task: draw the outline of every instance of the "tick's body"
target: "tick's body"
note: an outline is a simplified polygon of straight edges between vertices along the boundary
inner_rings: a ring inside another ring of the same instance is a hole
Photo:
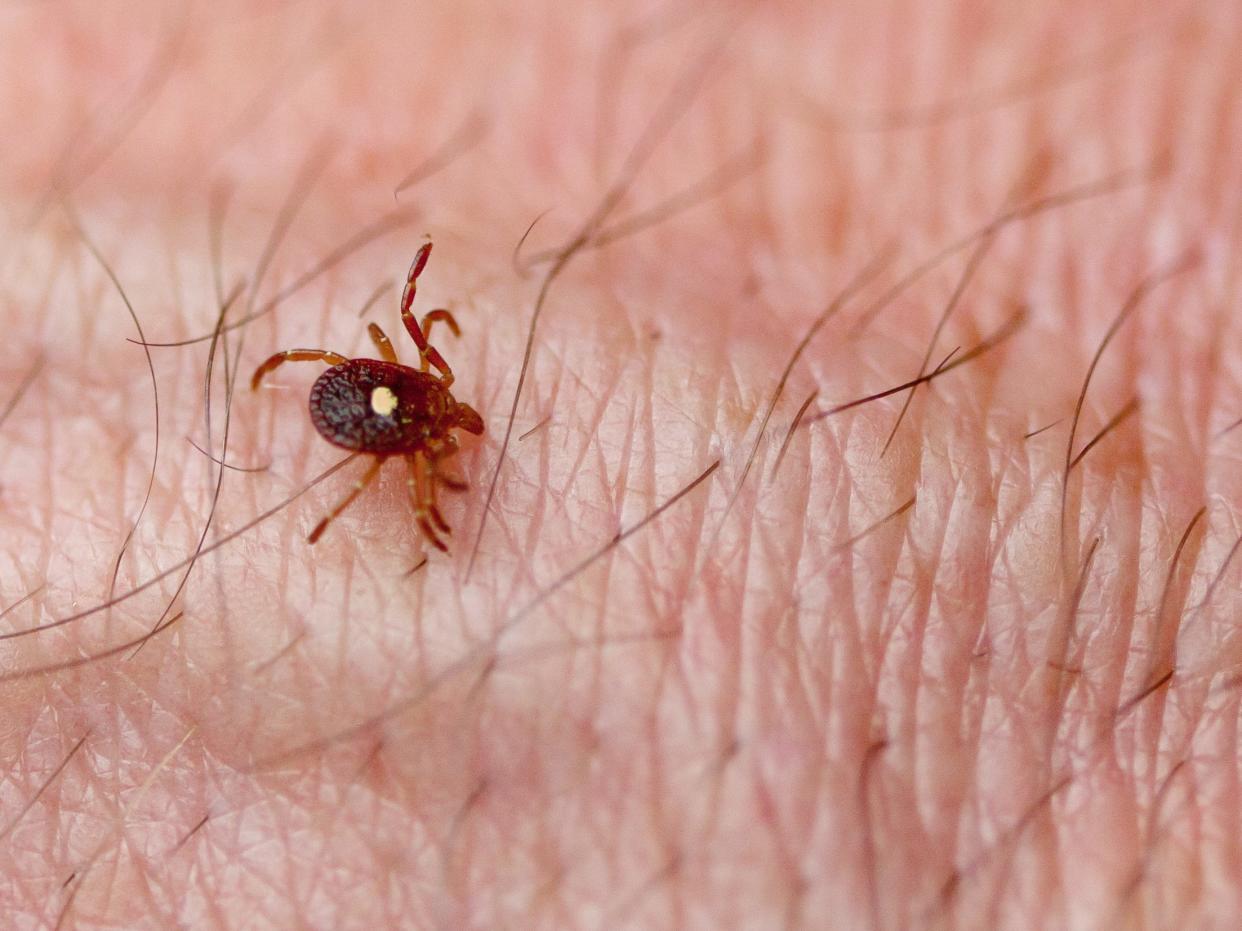
[[[324,371],[310,389],[309,406],[312,423],[326,440],[345,449],[382,455],[412,455],[419,452],[436,453],[449,427],[459,426],[469,429],[472,423],[462,423],[464,412],[438,377],[397,363],[368,359],[353,359]]]
[[[393,455],[406,458],[410,468],[408,484],[415,504],[417,523],[429,542],[442,550],[447,549],[436,532],[451,533],[436,504],[437,485],[463,491],[467,485],[442,473],[438,464],[457,452],[456,428],[480,435],[485,430],[480,416],[469,405],[456,401],[449,389],[455,378],[442,356],[426,339],[432,323],[442,320],[457,336],[459,329],[449,310],[435,309],[424,316],[421,327],[411,312],[417,278],[425,265],[432,245],[421,246],[411,266],[401,304],[402,321],[419,349],[420,369],[401,365],[390,340],[375,323],[367,328],[382,359],[350,359],[334,352],[316,349],[292,349],[275,354],[257,368],[252,378],[252,388],[257,388],[266,374],[286,361],[324,361],[332,364],[312,386],[309,399],[310,418],[321,435],[333,444],[352,451],[371,454],[375,460],[353,490],[308,536],[312,544],[375,476],[385,460]],[[437,376],[428,371],[429,364],[442,373]]]

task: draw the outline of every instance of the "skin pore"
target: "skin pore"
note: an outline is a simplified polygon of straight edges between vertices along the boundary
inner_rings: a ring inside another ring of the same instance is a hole
[[[0,659],[0,911],[7,927],[243,928],[1226,927],[1241,905],[1237,726],[1242,654],[1237,637],[1242,354],[1234,321],[1242,247],[1236,3],[921,3],[591,4],[55,3],[0,8],[3,227],[0,238],[0,635]],[[433,337],[487,428],[450,465],[472,488],[442,495],[451,553],[424,555],[401,467],[393,462],[313,548],[305,536],[368,468],[360,459],[298,493],[344,457],[310,427],[305,396],[321,365],[288,364],[254,394],[245,385],[257,362],[292,345],[373,357],[365,323],[380,323],[407,364],[417,357],[397,318],[402,276],[425,234],[436,243],[414,307],[450,307],[463,331]],[[537,301],[546,284],[509,442],[500,458]],[[906,393],[835,411],[849,402],[918,380]]]

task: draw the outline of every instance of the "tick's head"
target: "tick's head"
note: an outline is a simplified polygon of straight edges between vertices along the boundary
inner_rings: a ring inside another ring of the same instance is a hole
[[[467,404],[457,402],[452,414],[454,425],[476,435],[481,435],[484,431],[484,426],[480,415],[471,407]]]

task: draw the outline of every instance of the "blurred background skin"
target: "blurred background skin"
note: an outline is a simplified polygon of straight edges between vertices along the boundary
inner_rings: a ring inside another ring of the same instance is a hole
[[[521,3],[161,3],[48,1],[0,5],[0,328],[0,467],[0,607],[5,631],[48,622],[101,603],[149,482],[156,435],[150,372],[125,305],[74,223],[110,262],[149,340],[210,333],[223,294],[259,281],[253,309],[394,209],[403,221],[231,338],[242,378],[275,349],[302,345],[370,355],[360,311],[381,324],[410,359],[395,290],[424,234],[436,242],[417,305],[452,307],[464,334],[437,340],[489,431],[458,460],[472,491],[446,501],[454,548],[411,576],[422,551],[397,465],[312,550],[304,535],[356,478],[357,463],[199,561],[169,613],[182,618],[138,653],[42,672],[142,636],[166,610],[180,574],[55,631],[0,642],[0,923],[12,928],[1229,927],[1238,914],[1237,586],[1242,398],[1237,326],[1242,130],[1237,3]],[[287,366],[258,395],[239,389],[229,419],[228,462],[263,472],[226,472],[213,513],[217,470],[186,438],[220,455],[226,410],[223,356],[216,356],[210,438],[202,415],[208,344],[150,350],[159,394],[159,453],[150,500],[115,574],[124,594],[195,550],[278,504],[340,458],[312,431],[303,406],[316,366]],[[1024,305],[1027,323],[1010,340],[921,391],[885,456],[900,397],[815,423],[795,436],[774,479],[776,452],[804,398],[814,410],[913,378],[970,250],[936,267],[860,331],[857,300],[812,341],[759,433],[783,367],[816,315],[871,260],[896,250],[865,298],[1016,202],[1134,170],[1130,183],[1002,230],[982,259],[930,358],[976,345]],[[571,239],[618,177],[632,182],[608,220],[623,221],[699,185],[707,190],[662,222],[575,257],[552,287],[474,571],[466,576],[545,264],[522,278],[511,255],[532,220],[527,257]],[[1117,334],[1093,374],[1073,452],[1125,414],[1074,470],[1061,508],[1069,420],[1093,354],[1136,283],[1191,248],[1197,263],[1152,292]],[[493,641],[518,608],[719,460],[712,477]],[[654,119],[658,144],[631,178],[625,161]],[[667,100],[714,47],[695,93]],[[430,158],[438,170],[393,195]]]

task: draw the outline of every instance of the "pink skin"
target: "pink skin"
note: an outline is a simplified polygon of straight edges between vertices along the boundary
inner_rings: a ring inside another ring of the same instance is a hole
[[[473,575],[464,580],[544,265],[525,281],[510,270],[512,245],[542,211],[526,254],[561,243],[592,210],[680,71],[719,32],[708,6],[557,4],[190,6],[184,23],[162,3],[12,5],[0,34],[0,190],[9,209],[0,234],[0,414],[41,353],[45,364],[0,428],[0,612],[0,634],[65,617],[101,602],[145,488],[155,434],[149,380],[126,308],[56,206],[65,196],[119,276],[150,339],[208,333],[218,314],[206,229],[215,184],[231,181],[219,290],[252,278],[283,200],[328,126],[340,131],[326,166],[275,255],[254,308],[391,206],[391,190],[483,105],[489,132],[442,171],[399,195],[413,223],[360,251],[245,330],[241,378],[277,347],[322,344],[351,357],[374,353],[356,309],[434,234],[437,272],[420,280],[422,307],[451,306],[463,333],[446,346],[457,396],[475,402],[489,429],[453,460],[471,488],[438,501],[454,541],[425,565],[406,485],[434,482],[435,467],[384,470],[313,549],[304,537],[368,470],[361,460],[199,561],[172,613],[185,615],[142,649],[54,674],[38,669],[114,648],[151,630],[180,576],[52,632],[0,642],[5,708],[0,823],[0,911],[9,927],[237,928],[1229,927],[1238,910],[1236,738],[1242,467],[1242,356],[1236,331],[1239,113],[1236,4],[1034,4],[981,8],[911,1],[757,5],[606,224],[639,215],[760,142],[761,164],[726,190],[656,227],[575,257],[552,286]],[[183,436],[219,454],[225,419],[219,355],[210,444],[200,411],[207,346],[151,350],[160,389],[161,447],[155,490],[115,582],[121,596],[194,551],[210,509],[216,469]],[[813,412],[914,378],[970,248],[920,279],[855,339],[849,330],[865,304],[910,267],[1011,204],[1162,160],[1163,175],[998,232],[927,365],[977,345],[1023,304],[1028,322],[1004,344],[921,387],[885,456],[901,395],[814,422],[795,435],[775,477],[772,462],[795,411],[814,390]],[[304,412],[313,366],[286,366],[234,400],[226,461],[267,472],[225,474],[209,546],[339,461]],[[1091,378],[1072,454],[1137,397],[1139,405],[1063,479],[1070,420],[1092,356],[1135,283],[1191,245],[1200,263],[1153,291],[1117,333]],[[833,294],[895,237],[900,251],[882,278],[821,330],[793,370],[764,433],[758,424],[794,347]],[[718,459],[721,467],[655,521],[609,546]],[[392,330],[393,292],[366,317]],[[754,467],[723,518],[756,440]]]

